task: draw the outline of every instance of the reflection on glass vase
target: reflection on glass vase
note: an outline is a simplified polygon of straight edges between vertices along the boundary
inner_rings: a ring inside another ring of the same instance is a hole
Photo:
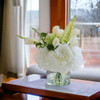
[[[60,86],[65,86],[70,84],[70,72],[63,73],[57,72],[53,72],[47,71],[47,85],[51,85]]]

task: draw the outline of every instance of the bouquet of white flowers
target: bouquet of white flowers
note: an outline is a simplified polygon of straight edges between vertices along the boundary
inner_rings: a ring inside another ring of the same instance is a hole
[[[71,71],[76,69],[81,66],[82,66],[83,62],[83,58],[82,56],[81,49],[78,45],[77,35],[79,35],[80,31],[76,28],[74,28],[74,22],[76,18],[74,15],[74,18],[72,20],[65,29],[65,30],[59,28],[59,26],[54,26],[52,30],[52,33],[41,33],[37,30],[33,28],[32,29],[38,34],[39,38],[38,40],[34,39],[26,38],[19,36],[20,38],[24,39],[26,44],[35,44],[37,48],[37,53],[35,57],[35,59],[40,68],[46,70],[56,72],[63,73]]]

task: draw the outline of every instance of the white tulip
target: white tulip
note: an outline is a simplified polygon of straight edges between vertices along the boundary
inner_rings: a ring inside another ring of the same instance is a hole
[[[59,46],[59,39],[56,37],[53,41],[53,45],[55,48],[58,44]]]

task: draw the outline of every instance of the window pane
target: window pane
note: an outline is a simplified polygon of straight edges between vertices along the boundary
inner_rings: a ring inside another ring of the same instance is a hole
[[[75,26],[80,29],[80,44],[82,48],[84,60],[85,64],[83,64],[87,67],[91,67],[95,68],[96,67],[100,68],[100,0],[70,0],[70,18],[71,20],[76,13],[76,19]]]
[[[39,29],[39,0],[27,0],[26,10],[26,14],[25,19],[26,17],[25,22],[26,20],[25,27],[25,36],[30,36],[32,31],[31,32],[31,27],[33,27],[37,29]]]
[[[70,7],[71,5],[71,13],[70,18],[72,19],[74,15],[75,13],[77,17],[77,21],[84,22],[100,22],[100,1],[98,0],[71,0]]]

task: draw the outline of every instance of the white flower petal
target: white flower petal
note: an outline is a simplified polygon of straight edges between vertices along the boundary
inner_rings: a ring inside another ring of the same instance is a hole
[[[59,46],[59,39],[56,37],[53,41],[53,45],[55,48],[58,44]]]
[[[54,26],[52,30],[52,31],[55,35],[59,29],[59,26]]]
[[[63,29],[59,29],[57,32],[57,35],[61,37],[63,35],[64,31]]]

